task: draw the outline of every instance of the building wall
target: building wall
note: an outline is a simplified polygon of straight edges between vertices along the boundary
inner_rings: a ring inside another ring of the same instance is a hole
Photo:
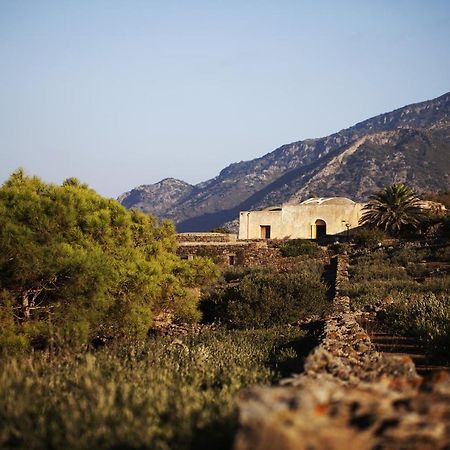
[[[240,216],[239,239],[257,239],[261,238],[261,226],[269,225],[271,228],[271,238],[279,239],[288,238],[292,239],[297,238],[310,239],[316,237],[316,231],[315,224],[317,220],[323,220],[326,224],[326,231],[327,235],[343,234],[347,231],[347,224],[350,231],[358,226],[363,204],[355,203],[350,201],[337,204],[333,204],[332,202],[321,204],[315,204],[285,205],[279,210],[272,211],[268,210],[247,212],[241,212]]]

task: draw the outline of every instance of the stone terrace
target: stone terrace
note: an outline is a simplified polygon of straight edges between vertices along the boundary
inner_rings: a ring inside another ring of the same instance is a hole
[[[281,381],[278,387],[252,387],[242,392],[239,399],[239,416],[240,426],[235,442],[235,450],[372,449],[450,449],[450,378],[444,373],[427,383],[418,375],[411,359],[406,356],[390,356],[377,352],[367,333],[359,324],[357,315],[350,310],[350,298],[339,295],[339,286],[347,276],[347,259],[340,256],[337,261],[335,298],[333,311],[326,321],[321,343],[306,359],[304,372]]]

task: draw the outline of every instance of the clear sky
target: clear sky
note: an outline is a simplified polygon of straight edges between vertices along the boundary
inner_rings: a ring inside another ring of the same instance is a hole
[[[450,0],[441,0],[290,0],[203,0],[144,0],[0,0],[0,182],[19,166],[47,181],[59,182],[70,176],[76,176],[104,195],[113,197],[138,185],[152,183],[166,177],[177,177],[194,184],[213,177],[227,164],[260,156],[283,144],[310,137],[324,136],[370,117],[411,103],[434,98],[450,90]]]

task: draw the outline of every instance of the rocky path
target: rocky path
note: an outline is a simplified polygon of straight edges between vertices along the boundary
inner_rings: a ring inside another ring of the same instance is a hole
[[[396,342],[398,352],[389,353],[384,345],[393,345],[392,339],[378,334],[373,341],[350,308],[350,298],[340,295],[339,288],[347,276],[347,259],[341,256],[337,261],[334,304],[332,313],[326,319],[321,343],[306,359],[303,373],[283,380],[278,387],[253,387],[242,392],[239,401],[239,418],[240,426],[235,442],[235,450],[370,449],[450,449],[450,378],[444,372],[432,381],[425,382],[419,375],[412,359],[406,350],[419,351],[407,346],[415,344],[404,340]]]

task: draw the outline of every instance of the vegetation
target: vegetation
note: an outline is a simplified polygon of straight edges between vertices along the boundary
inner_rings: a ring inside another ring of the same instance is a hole
[[[198,259],[194,262],[182,261],[174,254],[176,244],[173,225],[168,222],[160,223],[150,216],[134,211],[129,211],[115,201],[103,198],[75,179],[68,179],[60,186],[45,183],[36,177],[29,177],[17,170],[0,189],[0,341],[0,347],[25,349],[29,346],[50,346],[64,343],[75,345],[86,342],[97,333],[112,335],[145,335],[155,314],[161,311],[170,311],[178,321],[192,321],[200,319],[194,287],[215,276],[215,269],[209,259]]]
[[[424,213],[420,205],[420,200],[409,187],[401,183],[397,183],[384,188],[377,193],[370,197],[370,201],[363,207],[364,212],[361,220],[361,224],[379,228],[395,236],[399,235],[400,232],[408,228],[413,229],[419,226],[424,217]]]
[[[297,355],[292,345],[303,336],[297,328],[284,328],[271,330],[253,331],[216,332],[176,339],[159,337],[125,345],[121,342],[93,353],[52,355],[47,359],[41,352],[27,358],[3,359],[0,374],[0,449],[26,448],[33,450],[53,448],[58,449],[109,449],[113,448],[136,449],[175,449],[229,448],[236,424],[235,399],[237,392],[248,384],[270,384],[283,375],[282,366]]]
[[[350,281],[343,286],[342,292],[351,297],[353,307],[357,309],[371,309],[377,311],[377,316],[382,326],[394,334],[416,337],[427,346],[429,355],[449,363],[450,345],[450,275],[448,271],[448,262],[450,258],[450,245],[435,245],[434,246],[381,249],[371,253],[354,256],[350,271]]]
[[[329,305],[327,298],[327,287],[321,278],[323,270],[322,264],[310,260],[307,264],[301,265],[295,270],[288,272],[275,272],[267,270],[256,269],[240,273],[241,281],[216,290],[203,299],[201,306],[206,321],[213,322],[219,322],[233,328],[261,328],[290,323],[315,315],[321,315],[328,309]]]
[[[379,318],[382,324],[387,328],[394,331],[398,334],[410,336],[414,336],[424,343],[427,347],[428,353],[438,358],[443,358],[449,362],[450,348],[450,300],[448,292],[446,294],[442,293],[437,295],[431,292],[417,293],[406,295],[396,295],[395,302],[389,305],[379,314]]]
[[[323,313],[328,306],[326,296],[327,288],[321,279],[322,265],[311,261],[292,272],[277,273],[261,270],[234,268],[224,275],[230,282],[224,290],[217,290],[201,304],[206,316],[238,328],[266,328],[252,331],[217,331],[175,338],[146,336],[155,316],[166,312],[178,322],[198,321],[200,317],[198,287],[211,285],[218,277],[217,269],[208,257],[198,257],[191,261],[181,260],[175,255],[176,243],[173,225],[135,211],[129,211],[113,200],[103,198],[75,179],[66,180],[61,186],[47,183],[18,171],[0,188],[0,350],[0,448],[51,448],[131,448],[152,449],[229,448],[236,424],[235,401],[237,392],[247,385],[272,383],[292,370],[300,370],[303,355],[297,352],[302,332],[285,324],[310,315]],[[93,337],[114,337],[106,345],[94,350]],[[43,350],[21,354],[30,348]]]
[[[435,294],[448,293],[450,289],[450,275],[445,271],[436,270],[433,265],[440,262],[448,261],[450,256],[450,246],[431,246],[429,247],[419,247],[382,249],[369,253],[363,253],[353,257],[353,265],[349,268],[350,280],[342,288],[342,294],[351,296],[354,308],[377,308],[401,294],[426,293],[430,292]]]
[[[294,257],[306,255],[309,256],[316,256],[321,255],[322,251],[318,244],[309,240],[303,239],[292,239],[290,240],[286,240],[279,244],[279,248],[282,256],[287,257]]]
[[[301,367],[302,332],[286,324],[325,314],[329,310],[328,288],[323,280],[323,264],[316,259],[324,254],[315,242],[297,239],[278,243],[282,256],[295,257],[296,268],[288,271],[244,268],[231,268],[223,274],[221,286],[211,287],[218,275],[210,248],[192,261],[181,260],[175,255],[176,243],[173,225],[135,211],[129,211],[113,200],[107,200],[73,178],[59,186],[45,183],[18,170],[0,189],[0,365],[0,448],[73,448],[184,449],[229,448],[236,424],[235,399],[238,391],[249,384],[269,384]],[[436,355],[450,352],[450,277],[427,263],[450,260],[449,245],[424,248],[380,249],[370,253],[360,249],[350,270],[351,280],[342,290],[353,298],[355,307],[380,307],[382,324],[396,332],[418,336]],[[385,188],[386,201],[397,196],[396,205],[377,211],[367,208],[365,222],[395,234],[417,224],[420,216],[415,214],[415,199],[403,184]],[[154,316],[164,313],[179,322],[205,321],[223,324],[230,329],[180,337],[146,337]],[[386,236],[378,228],[363,228],[353,236],[358,246],[374,246]],[[98,350],[87,344],[96,336],[116,337]],[[330,251],[350,251],[353,245],[336,243]],[[199,303],[199,286],[211,288]],[[21,355],[29,348],[46,350]]]
[[[383,231],[377,228],[365,226],[363,227],[359,227],[352,235],[352,241],[357,245],[361,247],[370,248],[376,247],[377,245],[388,237]]]
[[[450,209],[450,191],[440,191],[438,192],[424,192],[421,196],[423,199],[428,200],[434,201],[434,202],[443,204],[447,209]]]

